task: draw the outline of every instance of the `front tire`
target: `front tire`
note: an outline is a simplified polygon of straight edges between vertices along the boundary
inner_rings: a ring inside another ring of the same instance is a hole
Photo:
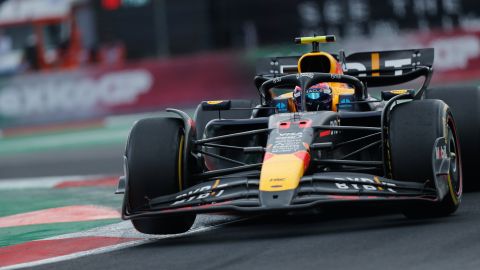
[[[460,141],[462,156],[463,174],[465,178],[465,190],[480,190],[480,182],[478,178],[477,167],[478,154],[480,151],[480,92],[480,88],[476,87],[457,86],[455,87],[446,87],[426,90],[426,98],[431,99],[438,99],[442,100],[448,105],[455,116],[455,120]]]
[[[393,179],[405,181],[411,181],[434,184],[433,151],[436,139],[441,137],[446,138],[447,146],[447,154],[451,159],[451,165],[447,179],[450,190],[440,202],[411,205],[403,209],[403,213],[409,218],[421,218],[440,217],[450,215],[456,211],[461,201],[463,181],[459,142],[453,117],[447,105],[439,100],[421,100],[396,105],[391,113],[389,133],[390,148],[391,152],[390,157],[391,170]]]
[[[183,188],[181,172],[182,170],[182,150],[185,137],[183,124],[181,120],[176,118],[167,117],[165,118],[149,118],[138,121],[132,129],[128,141],[126,151],[127,167],[127,198],[129,209],[142,209],[149,202],[147,200],[160,196],[177,193]],[[140,232],[148,234],[172,234],[185,232],[189,230],[194,222],[196,214],[182,214],[178,215],[155,217],[148,217],[132,219],[133,226]]]

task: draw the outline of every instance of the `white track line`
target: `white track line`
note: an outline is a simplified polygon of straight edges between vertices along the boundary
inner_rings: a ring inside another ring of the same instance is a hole
[[[211,215],[199,215],[191,230],[185,233],[173,235],[149,235],[140,233],[135,230],[129,221],[124,221],[116,224],[104,226],[80,232],[67,234],[44,239],[37,240],[37,241],[46,240],[60,239],[84,237],[103,237],[134,238],[140,239],[115,245],[74,253],[67,255],[54,257],[46,259],[4,267],[0,267],[0,270],[15,269],[31,267],[68,260],[74,259],[85,256],[99,254],[127,248],[163,239],[172,238],[198,233],[215,229],[228,224],[244,220],[249,218],[235,218],[231,216]],[[59,183],[66,181],[76,181],[93,180],[111,176],[101,175],[97,175],[79,176],[75,175],[73,176],[47,177],[36,178],[6,179],[0,181],[0,190],[5,190],[31,188],[52,188]]]
[[[73,238],[90,237],[105,237],[128,238],[133,238],[148,239],[153,237],[136,231],[133,227],[130,221],[123,221],[115,224],[111,224],[95,228],[79,232],[70,233],[51,237],[41,240],[53,240]]]
[[[86,251],[74,253],[67,255],[55,257],[50,258],[31,262],[18,264],[4,267],[0,267],[0,270],[4,270],[17,269],[23,268],[32,267],[53,263],[74,259],[85,256],[105,253],[126,248],[135,246],[152,241],[153,240],[148,240],[142,239],[144,240],[136,240],[129,242],[124,243],[111,246],[104,247]]]
[[[72,176],[66,176],[44,177],[40,177],[30,178],[4,179],[0,180],[0,190],[22,189],[31,188],[52,188],[56,185],[62,182],[69,181],[82,181],[95,180],[107,177],[112,177],[107,175],[74,175]]]
[[[15,151],[20,151],[34,149],[43,149],[51,147],[55,147],[93,143],[109,143],[113,142],[116,143],[125,142],[128,136],[129,132],[128,128],[124,130],[104,130],[84,131],[68,134],[56,134],[43,137],[24,138],[10,141],[3,141],[1,144],[0,153]]]
[[[189,231],[185,233],[172,235],[166,235],[152,236],[148,235],[149,238],[137,240],[133,240],[133,241],[110,246],[95,249],[81,252],[74,253],[67,255],[62,256],[54,257],[47,259],[13,265],[12,266],[0,267],[0,270],[7,270],[38,266],[41,265],[59,262],[78,258],[91,255],[95,255],[110,252],[127,248],[144,244],[156,241],[163,239],[174,238],[198,233],[213,230],[222,226],[233,223],[238,222],[245,220],[250,218],[242,218],[240,219],[230,220],[222,223],[211,226],[198,227]]]

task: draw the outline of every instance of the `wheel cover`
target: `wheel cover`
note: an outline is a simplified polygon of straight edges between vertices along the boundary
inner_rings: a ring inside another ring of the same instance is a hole
[[[447,148],[447,152],[450,159],[450,165],[449,182],[451,195],[457,198],[461,197],[463,184],[462,177],[462,172],[461,163],[460,148],[457,139],[455,127],[452,119],[449,116],[448,123]]]
[[[179,191],[182,191],[183,189],[183,176],[182,172],[183,168],[182,164],[183,160],[183,149],[185,137],[184,135],[181,135],[179,145],[177,165],[177,172]]]

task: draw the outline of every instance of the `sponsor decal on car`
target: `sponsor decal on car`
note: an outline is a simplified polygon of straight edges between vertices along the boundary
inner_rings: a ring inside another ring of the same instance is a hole
[[[217,198],[223,195],[225,191],[221,188],[227,187],[229,185],[225,183],[221,185],[219,180],[218,180],[212,185],[206,185],[195,189],[181,194],[177,196],[176,197],[177,200],[170,205],[175,205],[196,200],[200,200],[211,197],[215,197]]]
[[[302,150],[303,142],[302,137],[303,139],[303,132],[286,132],[284,133],[280,133],[275,137],[273,145],[271,151],[271,153],[275,154],[290,153],[296,152],[300,150]]]
[[[276,77],[272,79],[273,84],[274,83],[278,83],[282,81],[282,78],[280,77]]]
[[[438,160],[444,160],[448,159],[447,145],[442,145],[440,146],[436,146],[435,153],[437,161]]]
[[[313,78],[314,77],[314,73],[300,73],[296,75],[297,79],[302,78],[300,77],[304,77]]]
[[[333,80],[337,80],[341,79],[341,76],[343,75],[337,74],[331,74],[331,79]]]
[[[385,60],[383,64],[383,67],[388,68],[394,68],[396,69],[394,75],[402,75],[404,70],[400,69],[405,66],[410,66],[412,63],[412,59],[408,58],[404,58],[406,59]],[[358,62],[348,62],[350,63],[346,63],[347,70],[350,71],[354,70],[359,71],[367,71],[367,66],[364,65],[364,63]],[[379,70],[382,65],[380,65],[380,62],[378,54],[379,53],[375,54],[372,53],[372,61],[371,65],[373,70]],[[367,73],[360,73],[358,76],[363,77],[367,76]],[[377,76],[381,75],[377,72],[378,73],[371,73],[376,75]],[[375,58],[374,55],[378,55]]]
[[[319,134],[320,137],[324,137],[332,135],[337,135],[341,133],[341,131],[339,130],[322,130],[324,131],[320,131]],[[340,120],[338,119],[334,120],[332,120],[329,122],[329,126],[336,127],[340,126]]]
[[[340,121],[341,120],[338,119],[330,121],[329,125],[333,127],[337,127],[340,126]],[[331,133],[331,135],[336,135],[340,133],[340,130],[332,130]]]
[[[376,176],[372,178],[362,177],[337,177],[333,179],[342,181],[342,183],[338,182],[334,184],[338,189],[347,190],[353,189],[356,190],[377,191],[381,191],[385,190],[394,193],[398,192],[392,188],[397,186],[392,183],[384,182],[386,181],[380,181]],[[381,184],[388,187],[386,188],[367,184],[369,183],[374,184]],[[346,182],[354,182],[352,183],[344,183]]]

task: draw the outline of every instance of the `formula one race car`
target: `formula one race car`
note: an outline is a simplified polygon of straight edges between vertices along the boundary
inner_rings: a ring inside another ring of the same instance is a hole
[[[130,133],[125,154],[125,176],[121,177],[117,191],[124,194],[122,213],[123,219],[130,219],[138,231],[151,234],[179,233],[187,231],[192,225],[197,214],[218,212],[227,213],[290,212],[321,207],[327,204],[349,205],[353,203],[394,204],[409,218],[438,217],[454,213],[460,204],[462,193],[462,171],[459,139],[453,115],[448,105],[441,100],[424,98],[432,73],[434,49],[421,49],[358,53],[347,56],[342,52],[334,54],[319,51],[319,43],[335,41],[335,36],[316,36],[296,39],[297,43],[313,45],[313,51],[298,57],[278,57],[259,62],[260,74],[254,79],[261,99],[257,106],[246,100],[225,100],[201,102],[193,118],[177,109],[167,109],[173,116],[142,119],[135,124]],[[398,89],[381,91],[379,99],[372,98],[365,87],[383,87],[406,83],[419,78],[425,78],[420,89]]]

